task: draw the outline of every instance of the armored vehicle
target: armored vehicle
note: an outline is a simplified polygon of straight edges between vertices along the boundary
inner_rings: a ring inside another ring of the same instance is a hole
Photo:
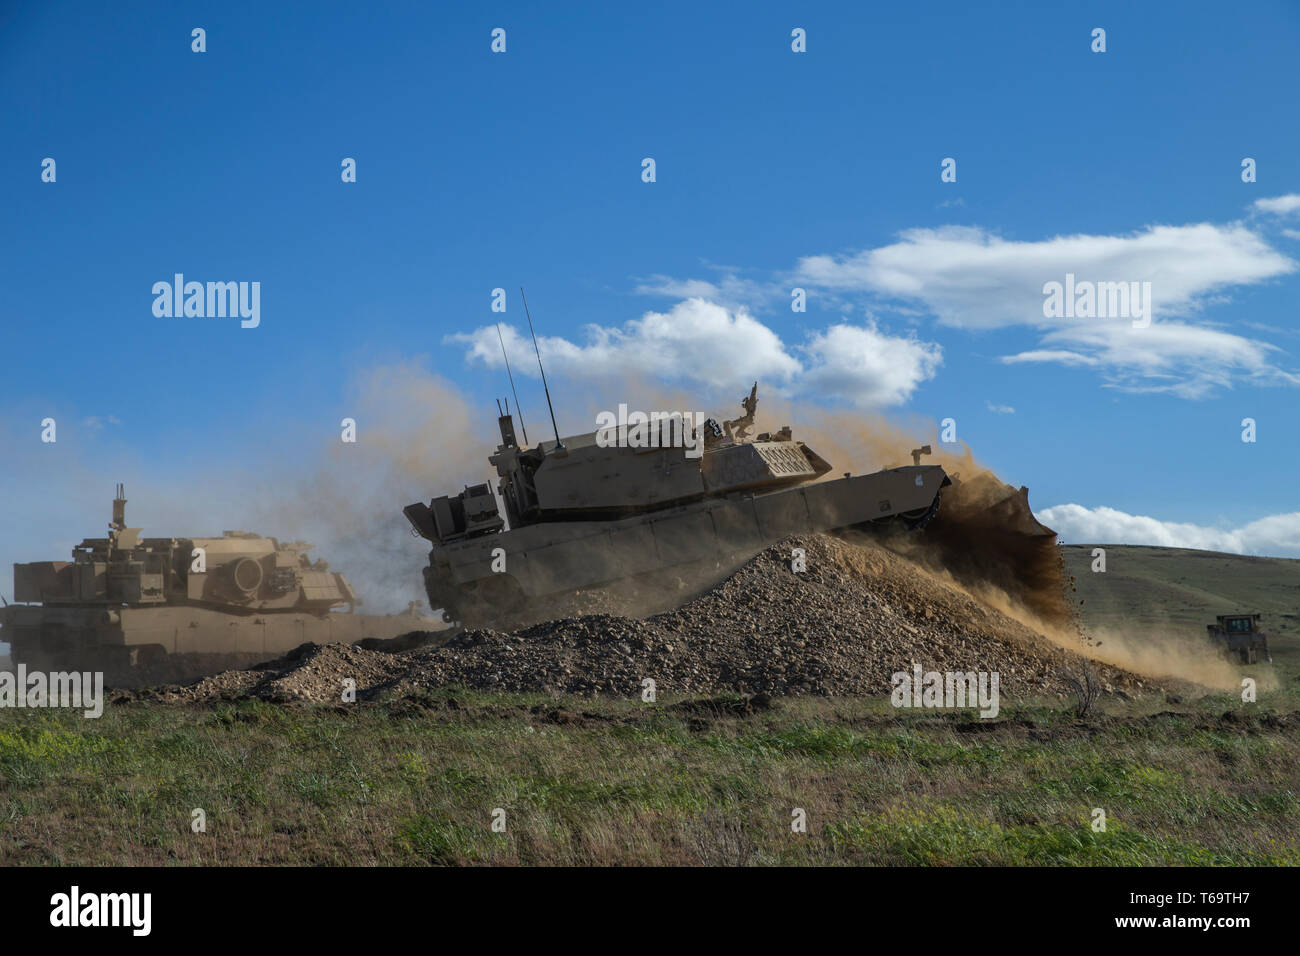
[[[1261,653],[1267,662],[1272,662],[1267,643],[1267,635],[1259,629],[1260,613],[1217,615],[1215,624],[1207,625],[1208,638],[1225,656],[1239,660],[1243,664],[1256,664]]]
[[[189,676],[267,660],[305,643],[352,642],[365,638],[386,639],[413,631],[442,629],[444,625],[417,613],[414,603],[401,615],[363,615],[350,612],[359,603],[344,576],[306,557],[311,546],[302,542],[287,543],[243,531],[226,531],[220,538],[142,538],[140,529],[126,527],[124,487],[119,484],[107,538],[86,539],[72,551],[72,562],[54,561],[14,564],[14,603],[0,609],[0,640],[10,644],[13,665],[26,664],[29,669],[101,669],[115,676],[142,671],[174,677]]]
[[[913,465],[824,480],[833,467],[786,428],[747,439],[757,405],[757,382],[737,419],[723,423],[680,415],[655,415],[527,448],[519,446],[509,410],[498,419],[501,442],[489,459],[499,475],[495,490],[487,483],[468,486],[461,493],[407,505],[404,511],[415,533],[433,543],[424,578],[431,607],[444,608],[444,618],[472,626],[499,622],[540,599],[690,565],[749,557],[788,535],[850,528],[888,520],[921,528],[938,512],[941,490],[952,483],[941,466],[919,464],[929,446],[913,451]]]

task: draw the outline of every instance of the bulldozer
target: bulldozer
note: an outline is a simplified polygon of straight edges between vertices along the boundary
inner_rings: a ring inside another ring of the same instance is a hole
[[[749,438],[758,401],[756,383],[742,403],[743,416],[724,422],[685,415],[618,424],[577,435],[520,446],[509,410],[498,416],[499,443],[488,459],[499,480],[466,486],[461,492],[407,505],[403,510],[414,534],[432,543],[423,576],[430,607],[443,609],[444,620],[467,627],[515,625],[537,619],[550,599],[588,589],[611,588],[632,591],[652,576],[673,572],[697,581],[701,572],[735,565],[787,536],[889,525],[915,531],[927,527],[939,512],[942,492],[955,484],[941,465],[920,463],[930,446],[912,450],[912,463],[865,474],[830,477],[832,466],[786,427]],[[1027,507],[1027,492],[1000,486],[981,511],[995,524],[1007,524],[999,506],[1021,520],[1016,532],[1054,548],[1055,533],[1036,522]]]
[[[1267,635],[1260,630],[1260,614],[1256,613],[1217,615],[1215,623],[1206,626],[1208,639],[1224,656],[1246,665],[1256,664],[1261,656],[1269,663],[1273,663],[1267,641]]]
[[[410,632],[443,630],[442,622],[422,615],[414,603],[400,614],[368,615],[353,613],[359,601],[343,575],[308,557],[309,543],[287,542],[243,531],[225,531],[221,537],[143,538],[140,529],[126,527],[124,485],[118,484],[107,537],[86,539],[73,549],[71,562],[49,561],[14,564],[14,603],[0,608],[0,641],[10,644],[13,665],[25,664],[29,670],[102,670],[112,679],[131,683],[132,677],[182,679],[266,661],[305,643],[348,642],[391,639]]]

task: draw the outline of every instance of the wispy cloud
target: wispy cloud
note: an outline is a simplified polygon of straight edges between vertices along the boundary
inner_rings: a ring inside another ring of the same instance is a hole
[[[778,281],[760,281],[740,276],[733,270],[709,267],[720,274],[712,280],[700,279],[677,279],[663,275],[655,275],[637,280],[633,294],[681,300],[699,298],[731,308],[754,308],[778,299],[789,299],[790,289],[780,285]]]
[[[1195,311],[1209,293],[1235,286],[1252,284],[1294,271],[1297,265],[1244,226],[1203,224],[1180,226],[1155,226],[1129,236],[1075,235],[1036,241],[1009,241],[978,227],[952,227],[908,230],[893,244],[840,257],[814,256],[799,260],[798,275],[810,284],[828,288],[891,296],[924,304],[943,324],[970,329],[998,328],[1015,325],[1050,326],[1060,323],[1043,316],[1044,284],[1074,273],[1078,281],[1150,281],[1156,318]]]
[[[1289,215],[1300,211],[1300,194],[1288,194],[1278,197],[1259,199],[1253,203],[1253,207],[1256,211],[1280,216]]]
[[[94,432],[100,431],[107,425],[118,426],[122,424],[121,420],[112,414],[105,416],[89,416],[83,419],[81,424],[89,431]]]
[[[1300,375],[1277,366],[1273,360],[1282,354],[1280,349],[1264,342],[1210,328],[1177,322],[1154,323],[1145,329],[1136,329],[1125,323],[1108,322],[1061,329],[1040,336],[1047,349],[1033,350],[1002,357],[1005,363],[1045,362],[1103,369],[1111,385],[1133,392],[1162,392],[1189,399],[1203,398],[1240,380],[1258,383],[1300,386]]]

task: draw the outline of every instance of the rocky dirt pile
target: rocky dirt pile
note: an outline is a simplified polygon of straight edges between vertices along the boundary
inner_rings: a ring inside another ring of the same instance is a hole
[[[388,693],[404,695],[447,684],[515,691],[640,696],[643,679],[653,679],[659,694],[756,693],[889,696],[892,674],[920,665],[924,671],[999,672],[1003,700],[1065,693],[1062,677],[1093,667],[1105,691],[1141,694],[1144,682],[1133,674],[1088,662],[877,543],[814,535],[787,539],[759,554],[718,584],[675,610],[641,619],[599,614],[550,621],[514,631],[473,630],[461,632],[444,645],[390,654],[342,645],[304,646],[287,657],[252,670],[228,672],[187,686],[160,688],[149,695],[179,702],[257,697],[278,701],[340,701],[344,679],[354,679],[360,699]],[[806,570],[795,574],[790,563],[793,548],[805,550]]]

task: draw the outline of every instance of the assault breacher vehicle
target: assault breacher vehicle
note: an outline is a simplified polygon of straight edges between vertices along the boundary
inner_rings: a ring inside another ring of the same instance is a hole
[[[242,531],[226,531],[221,538],[141,538],[140,529],[126,528],[124,488],[118,486],[108,538],[86,539],[72,551],[73,561],[14,564],[14,595],[16,603],[0,609],[0,640],[10,644],[12,661],[36,670],[101,669],[117,677],[136,669],[180,678],[271,659],[304,643],[352,642],[365,638],[386,639],[412,631],[441,629],[443,625],[416,613],[414,605],[398,615],[362,615],[349,612],[358,602],[346,579],[322,561],[312,563],[305,553],[311,546],[301,542],[286,543]],[[349,613],[334,611],[347,604]]]
[[[757,403],[756,386],[742,404],[747,414],[721,425],[709,418],[697,436],[689,417],[656,421],[639,430],[632,424],[525,447],[518,445],[511,414],[499,416],[500,444],[489,460],[496,468],[504,516],[489,483],[468,486],[459,494],[407,505],[404,511],[415,533],[434,543],[424,577],[431,608],[444,608],[444,618],[472,626],[497,622],[540,598],[596,587],[675,567],[749,557],[788,535],[848,528],[892,519],[913,528],[925,525],[939,509],[940,490],[952,483],[941,466],[919,464],[929,446],[913,451],[913,465],[818,482],[833,467],[785,428],[747,440]]]
[[[1207,625],[1207,638],[1225,657],[1235,658],[1242,664],[1256,664],[1261,653],[1267,662],[1272,662],[1267,643],[1267,635],[1259,630],[1260,614],[1256,613],[1218,616],[1215,624]]]

